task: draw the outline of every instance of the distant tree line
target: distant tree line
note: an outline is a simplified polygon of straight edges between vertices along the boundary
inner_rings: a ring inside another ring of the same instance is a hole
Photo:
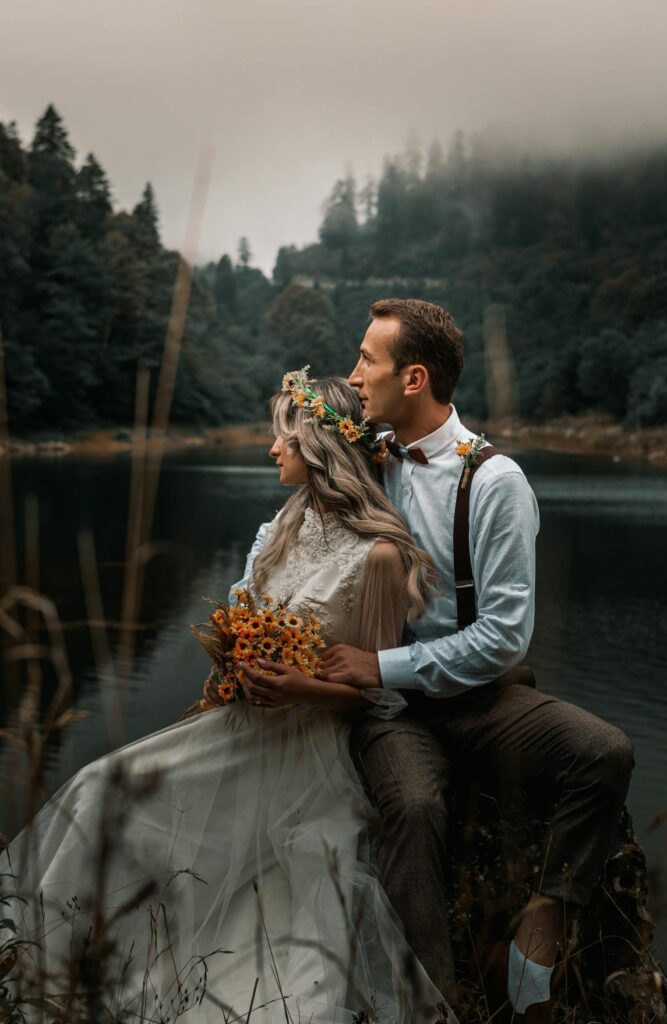
[[[414,144],[398,156],[386,160],[379,181],[368,180],[360,190],[352,175],[337,182],[324,206],[319,243],[302,248],[284,247],[279,250],[274,276],[282,286],[303,276],[334,283],[333,305],[346,337],[358,335],[369,302],[378,296],[379,279],[398,295],[417,295],[446,305],[465,332],[467,363],[459,395],[460,404],[482,418],[486,415],[484,315],[493,303],[504,308],[509,349],[518,381],[519,412],[526,418],[539,420],[594,409],[640,426],[667,422],[667,145],[602,160],[532,158],[476,140],[469,144],[459,131],[445,154],[439,143],[433,143],[425,159]]]
[[[50,105],[38,122],[31,144],[24,148],[14,125],[0,125],[0,314],[11,428],[16,434],[97,426],[126,426],[132,423],[138,370],[148,369],[153,393],[157,383],[179,257],[161,245],[156,202],[150,183],[131,213],[114,210],[108,177],[92,153],[79,165],[60,114]],[[198,425],[265,417],[266,399],[278,384],[285,365],[310,353],[313,362],[332,371],[339,340],[331,303],[317,292],[302,289],[291,306],[261,271],[253,267],[249,241],[241,238],[235,263],[228,255],[195,272],[172,411],[174,421]],[[316,356],[317,345],[331,349],[321,360]]]
[[[386,294],[417,295],[447,305],[466,334],[466,366],[458,400],[471,415],[486,416],[484,317],[490,306],[503,308],[521,415],[535,420],[597,408],[633,425],[667,423],[667,146],[606,161],[532,159],[467,141],[458,132],[446,153],[434,142],[425,159],[416,145],[385,162],[381,177],[359,187],[351,175],[337,182],[324,205],[318,243],[280,248],[271,281],[253,265],[249,241],[241,238],[235,261],[229,255],[196,270],[173,406],[174,421],[200,425],[260,418],[283,370],[309,362],[317,373],[346,373],[353,364],[370,302]],[[131,424],[138,370],[149,369],[152,388],[156,385],[179,256],[161,245],[156,200],[149,184],[131,213],[115,209],[106,175],[92,153],[78,163],[62,119],[51,105],[39,120],[31,143],[24,147],[13,124],[0,125],[0,316],[12,431],[19,433]]]

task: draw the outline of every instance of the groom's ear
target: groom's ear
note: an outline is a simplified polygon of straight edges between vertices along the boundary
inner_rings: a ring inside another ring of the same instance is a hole
[[[404,379],[404,393],[407,397],[419,394],[429,387],[430,382],[427,368],[421,364],[412,364],[405,367],[403,371]]]

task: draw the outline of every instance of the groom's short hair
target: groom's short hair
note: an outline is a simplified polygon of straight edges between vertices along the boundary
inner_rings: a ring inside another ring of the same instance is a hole
[[[427,368],[433,397],[440,403],[449,404],[464,367],[463,334],[456,326],[451,314],[444,308],[422,300],[390,298],[376,301],[371,305],[370,314],[372,318],[396,318],[401,325],[390,349],[396,373],[409,363],[420,363]]]

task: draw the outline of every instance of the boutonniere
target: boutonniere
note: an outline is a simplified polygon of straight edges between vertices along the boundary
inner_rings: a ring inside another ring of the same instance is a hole
[[[466,441],[459,441],[456,446],[456,453],[461,459],[464,467],[464,471],[460,485],[462,491],[467,488],[472,468],[477,464],[478,456],[481,450],[486,444],[485,434],[481,434],[475,439],[470,438]]]

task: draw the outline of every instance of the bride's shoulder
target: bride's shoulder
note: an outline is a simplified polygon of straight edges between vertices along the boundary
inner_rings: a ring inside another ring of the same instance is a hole
[[[375,540],[368,554],[368,564],[370,568],[385,569],[392,571],[398,571],[403,569],[403,558],[400,549],[396,543],[385,538],[379,538]]]

